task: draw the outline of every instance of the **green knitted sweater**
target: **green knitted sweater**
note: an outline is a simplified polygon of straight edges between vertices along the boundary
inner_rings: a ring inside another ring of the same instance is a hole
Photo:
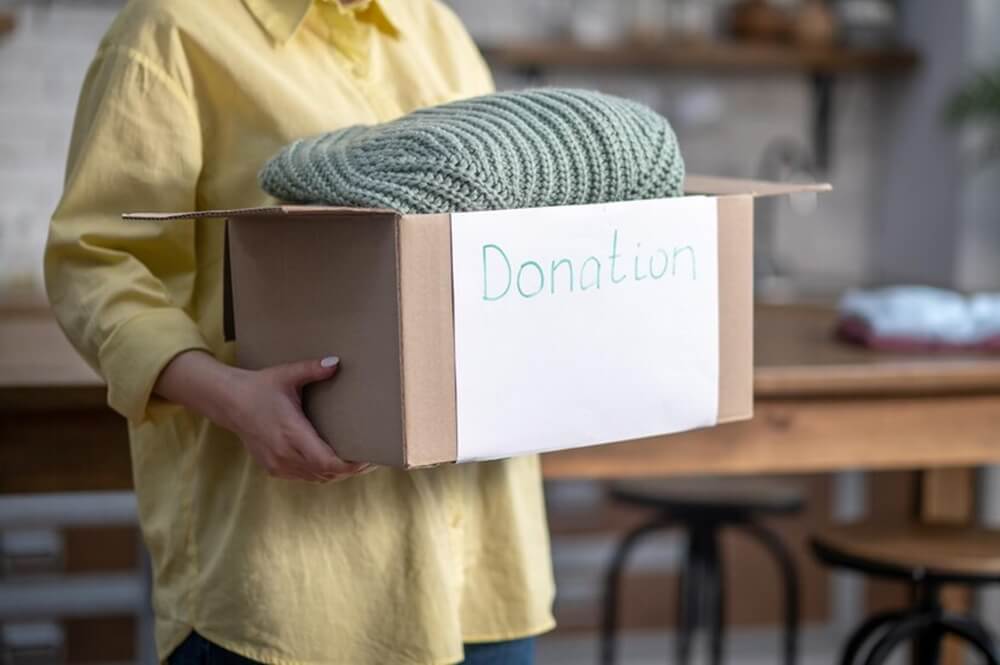
[[[406,213],[432,213],[549,206],[677,196],[682,193],[684,166],[673,130],[666,119],[649,108],[633,101],[585,90],[548,88],[492,94],[419,110],[387,123],[370,126],[354,126],[291,143],[265,165],[258,178],[263,189],[282,201],[394,209]]]

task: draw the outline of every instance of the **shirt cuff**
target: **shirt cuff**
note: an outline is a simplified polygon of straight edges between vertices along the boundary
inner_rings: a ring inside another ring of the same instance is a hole
[[[164,367],[181,352],[195,349],[210,351],[195,322],[179,308],[161,308],[146,311],[129,319],[116,330],[101,347],[99,354],[100,369],[108,385],[108,404],[131,422],[139,423],[147,420],[170,403],[153,395],[153,388]]]

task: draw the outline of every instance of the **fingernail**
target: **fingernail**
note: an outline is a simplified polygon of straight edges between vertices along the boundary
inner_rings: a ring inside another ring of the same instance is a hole
[[[335,356],[329,356],[322,359],[320,364],[324,368],[329,368],[334,367],[338,365],[340,361],[339,357]]]

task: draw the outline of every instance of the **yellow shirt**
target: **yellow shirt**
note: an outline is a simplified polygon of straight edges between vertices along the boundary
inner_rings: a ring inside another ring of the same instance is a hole
[[[429,664],[461,661],[462,643],[511,639],[549,630],[553,589],[538,461],[535,457],[407,472],[388,469],[325,486],[271,479],[254,463],[235,436],[188,412],[150,396],[157,375],[183,349],[206,349],[227,363],[235,357],[222,332],[222,225],[208,221],[161,223],[122,222],[124,211],[205,209],[267,204],[254,179],[261,164],[289,140],[353,124],[386,121],[418,107],[487,92],[493,85],[483,61],[456,17],[436,0],[376,0],[347,5],[306,0],[150,0],[129,2],[101,44],[82,91],[67,168],[64,196],[51,222],[45,274],[52,305],[70,339],[107,380],[109,404],[129,419],[132,455],[142,526],[153,559],[159,656],[166,657],[192,629],[230,650],[267,664]]]

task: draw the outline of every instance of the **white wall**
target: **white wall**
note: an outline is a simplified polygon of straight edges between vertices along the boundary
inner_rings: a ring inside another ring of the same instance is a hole
[[[903,14],[903,31],[908,41],[920,49],[924,64],[906,85],[901,86],[885,103],[885,134],[889,138],[883,200],[879,217],[876,274],[883,280],[893,282],[921,282],[948,286],[954,283],[958,261],[959,191],[962,183],[957,136],[943,121],[943,107],[961,79],[966,63],[968,2],[963,1],[942,3],[938,0],[907,0]]]
[[[41,275],[41,255],[49,217],[60,195],[73,115],[81,83],[96,46],[116,11],[114,4],[95,5],[87,2],[33,3],[12,7],[19,24],[16,32],[0,38],[0,303],[39,302],[42,298]],[[13,6],[0,0],[0,8]]]
[[[973,290],[1000,290],[1000,159],[986,164],[972,157],[981,139],[976,132],[966,132],[963,148],[960,223],[958,243],[957,281],[962,288]],[[970,67],[997,66],[1000,61],[1000,4],[994,0],[971,0],[967,21],[969,32],[967,62]]]

